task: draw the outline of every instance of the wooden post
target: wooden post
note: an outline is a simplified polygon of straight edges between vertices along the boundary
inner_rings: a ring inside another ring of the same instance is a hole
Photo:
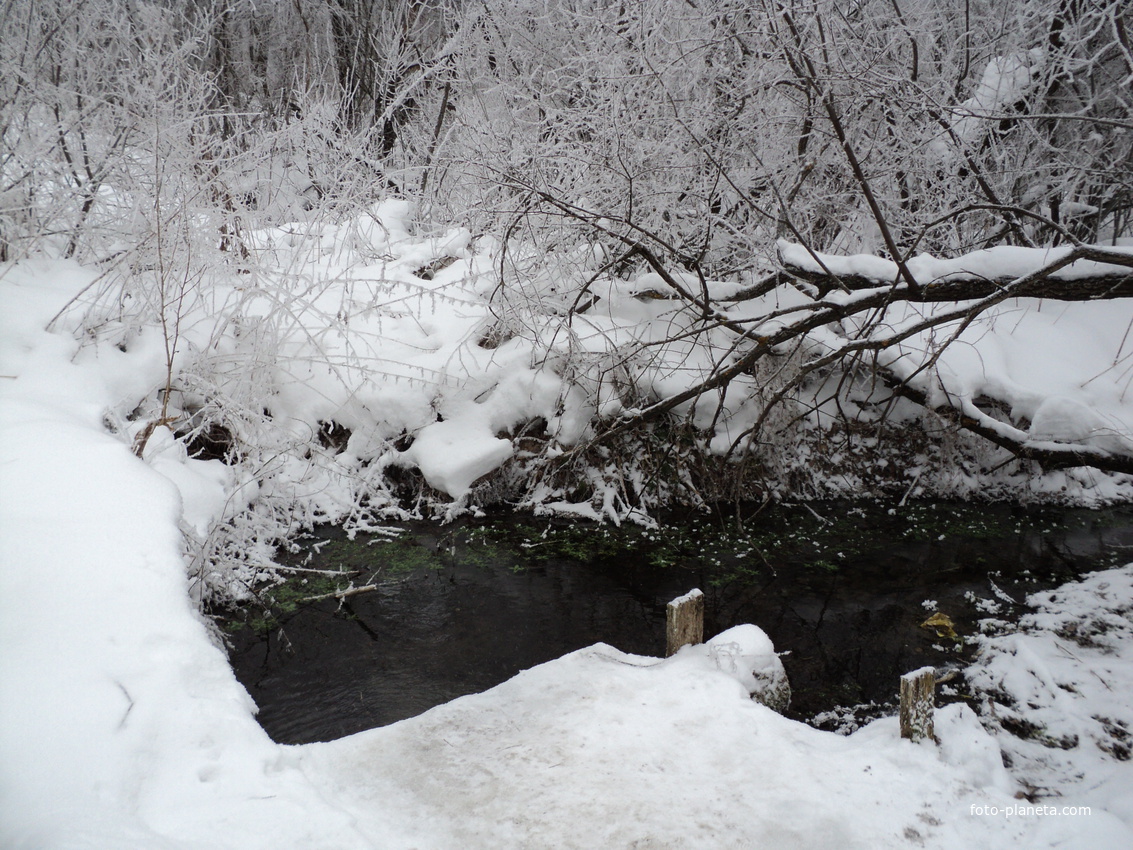
[[[900,680],[900,734],[902,738],[918,741],[926,737],[935,741],[933,724],[934,704],[935,672],[933,667],[929,666],[903,675]]]
[[[694,589],[688,593],[669,602],[667,606],[667,621],[666,632],[667,642],[666,657],[673,655],[683,646],[691,644],[698,644],[703,641],[704,595],[699,589]]]

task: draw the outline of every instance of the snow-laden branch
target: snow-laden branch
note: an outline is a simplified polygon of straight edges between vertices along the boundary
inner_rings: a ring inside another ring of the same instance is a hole
[[[1081,467],[1090,467],[1104,471],[1133,474],[1133,457],[1112,453],[1098,447],[1079,443],[1063,443],[1052,440],[1034,440],[1025,432],[997,420],[982,411],[970,400],[953,402],[934,403],[926,392],[886,375],[885,382],[894,393],[938,414],[963,428],[1007,450],[1017,459],[1034,461],[1047,470]]]
[[[643,254],[677,298],[699,315],[706,333],[709,326],[736,334],[728,354],[699,380],[680,391],[627,411],[595,438],[600,441],[624,434],[756,372],[757,364],[767,356],[804,345],[811,353],[795,363],[793,376],[764,399],[765,411],[732,442],[732,451],[763,427],[771,409],[826,372],[870,353],[882,383],[896,394],[950,420],[960,427],[1009,451],[1015,458],[1034,461],[1047,469],[1087,466],[1110,472],[1133,473],[1133,458],[1120,438],[1102,447],[1089,440],[1047,438],[1003,423],[980,410],[964,392],[955,393],[937,367],[941,354],[986,312],[1013,297],[1061,297],[1066,300],[1110,299],[1132,294],[1133,250],[1078,246],[1045,250],[1001,248],[978,252],[948,261],[923,255],[909,262],[909,271],[920,277],[915,291],[903,280],[894,264],[873,256],[843,257],[819,254],[783,241],[778,246],[788,274],[811,282],[829,282],[801,304],[720,322],[721,304],[705,304],[670,275],[660,274],[661,259],[645,248]],[[901,301],[950,301],[952,307],[909,312],[897,320],[892,309]],[[947,329],[946,337],[922,350],[916,339]],[[944,393],[927,391],[925,383],[940,382]]]
[[[802,245],[780,239],[778,247],[781,262],[788,273],[813,284],[824,294],[838,289],[855,291],[892,287],[894,299],[924,302],[961,301],[982,298],[1001,292],[1013,297],[1035,297],[1072,301],[1098,300],[1133,297],[1133,248],[1114,248],[1084,245],[1049,248],[996,247],[945,260],[925,254],[910,259],[905,264],[919,285],[916,290],[910,290],[893,261],[871,255],[838,256],[815,252]]]

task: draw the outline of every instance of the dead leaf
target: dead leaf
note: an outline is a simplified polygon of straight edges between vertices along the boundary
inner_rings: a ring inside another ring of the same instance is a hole
[[[958,640],[959,636],[955,630],[954,624],[950,617],[943,613],[937,612],[920,624],[920,628],[926,628],[934,630],[937,636],[954,640]]]

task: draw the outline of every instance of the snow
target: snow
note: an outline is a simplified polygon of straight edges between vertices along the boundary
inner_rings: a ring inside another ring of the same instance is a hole
[[[791,692],[785,669],[770,639],[763,630],[752,624],[743,624],[731,628],[711,638],[701,647],[688,647],[685,652],[699,654],[703,652],[717,669],[735,678],[753,699],[777,711],[785,711],[790,702]]]
[[[475,481],[491,472],[512,456],[513,450],[510,440],[494,437],[486,418],[474,410],[465,416],[428,425],[420,431],[413,445],[401,454],[402,458],[418,467],[429,485],[457,499],[466,495]]]
[[[182,501],[175,484],[131,454],[127,446],[104,430],[99,415],[113,392],[92,361],[72,363],[73,341],[38,330],[60,305],[55,296],[83,278],[70,268],[53,275],[9,276],[4,281],[5,340],[22,351],[23,369],[0,385],[0,642],[0,846],[16,848],[90,847],[97,848],[335,846],[360,846],[350,825],[310,799],[311,787],[295,775],[278,773],[279,750],[254,723],[253,705],[190,603],[180,531]],[[184,484],[203,502],[213,488]],[[12,363],[4,361],[2,374],[13,375]]]
[[[918,835],[929,846],[956,846],[957,842],[979,843],[991,833],[1003,842],[1024,841],[1033,825],[1022,822],[985,822],[967,814],[973,802],[1006,805],[1013,799],[1001,791],[969,785],[966,766],[943,763],[934,749],[897,740],[894,724],[884,724],[868,736],[843,738],[795,723],[750,700],[742,685],[683,652],[666,661],[627,655],[601,644],[522,673],[492,691],[456,700],[410,721],[337,741],[304,747],[297,761],[312,780],[328,788],[336,801],[363,815],[362,830],[381,830],[386,807],[416,810],[437,832],[419,847],[552,846],[570,848],[649,846],[674,847],[900,847]],[[373,764],[402,764],[397,780],[373,777]],[[955,749],[969,748],[979,725],[960,726]]]
[[[1129,730],[1133,728],[1133,662],[1129,649],[1133,633],[1133,570],[1133,566],[1100,572],[1053,591],[1036,593],[1027,601],[1034,610],[1023,617],[1017,630],[1004,630],[998,621],[988,620],[981,625],[987,634],[979,638],[981,658],[965,677],[986,696],[997,739],[1014,764],[1017,777],[1029,787],[1057,787],[1067,803],[1107,809],[1129,824],[1133,818],[1133,771]],[[1007,731],[1019,723],[1033,727],[1036,734],[1022,739]]]
[[[200,460],[190,459],[183,443],[177,440],[167,426],[160,426],[153,431],[146,444],[143,456],[149,466],[175,485],[180,501],[180,515],[183,522],[200,538],[206,537],[213,526],[223,518],[229,495],[234,491],[235,477],[231,469],[219,460]]]
[[[1107,302],[1073,304],[1022,299],[999,306],[964,330],[939,358],[937,382],[924,380],[921,385],[956,402],[986,397],[1000,400],[1021,427],[1021,438],[1038,443],[1060,438],[1107,451],[1127,451],[1133,430],[1133,408],[1124,361],[1133,344],[1127,333],[1133,318],[1127,308]],[[894,347],[890,357],[897,374],[911,375],[929,354],[934,334],[926,331]],[[918,321],[937,307],[930,305],[902,305],[893,311],[893,323]]]
[[[692,590],[673,599],[668,603],[668,607],[675,608],[679,607],[685,603],[704,596],[703,591],[697,588]]]
[[[555,373],[532,366],[546,342],[516,337],[491,350],[468,344],[490,320],[473,256],[422,281],[409,272],[440,252],[472,253],[460,232],[426,247],[410,243],[401,206],[382,205],[354,235],[379,262],[365,274],[352,273],[350,293],[309,287],[301,297],[323,317],[346,316],[350,321],[318,330],[296,323],[280,337],[280,392],[265,400],[283,431],[310,433],[325,416],[356,429],[343,453],[332,458],[290,456],[253,480],[216,461],[193,460],[167,429],[156,428],[141,459],[130,448],[141,423],[127,414],[165,378],[164,346],[152,330],[131,335],[124,346],[83,343],[74,309],[45,331],[51,318],[98,277],[73,263],[23,263],[0,272],[0,846],[15,848],[152,848],[753,847],[1129,847],[1133,839],[1131,764],[1110,752],[1133,722],[1133,656],[1129,639],[1133,568],[1104,573],[1040,599],[1022,634],[988,635],[984,662],[971,675],[997,709],[1042,723],[1053,740],[1078,742],[1065,750],[1018,738],[959,704],[936,711],[937,744],[902,741],[891,717],[844,738],[788,720],[750,697],[787,684],[775,648],[759,628],[743,625],[664,660],[628,655],[601,643],[522,673],[497,688],[448,703],[412,719],[335,741],[296,747],[275,745],[254,721],[255,708],[195,605],[201,576],[185,574],[187,544],[216,534],[217,523],[301,481],[328,512],[365,455],[396,464],[386,441],[403,431],[416,437],[400,458],[417,465],[430,483],[457,499],[516,450],[506,430],[537,415],[579,437],[558,404],[569,392]],[[1073,382],[1073,370],[1106,371],[1087,347],[1063,376],[1048,363],[1054,394],[1031,390],[1014,371],[1038,331],[1028,330],[1016,350],[987,327],[962,350],[978,351],[980,366],[942,359],[971,393],[996,385],[1054,437],[1085,421],[1077,402],[1105,421],[1128,410],[1114,381]],[[610,285],[602,309],[578,321],[576,342],[600,359],[630,336],[662,340],[684,321],[670,302],[619,299]],[[187,326],[186,348],[225,360],[234,381],[251,370],[276,366],[240,336],[225,337],[203,320]],[[651,381],[677,387],[708,355],[675,345],[656,354]],[[1089,815],[1035,813],[1015,794],[1032,785],[1053,793],[1043,805],[1089,805]],[[1041,329],[1062,328],[1076,343],[1086,340],[1079,321],[1067,314],[1039,312]],[[261,292],[235,293],[245,321],[266,315]],[[1091,315],[1091,332],[1110,342],[1124,320]],[[1072,627],[1090,640],[1068,643]],[[595,506],[563,502],[583,515]]]
[[[976,141],[979,130],[990,118],[1007,111],[1030,93],[1043,66],[1045,57],[1041,48],[1034,48],[1028,51],[1004,56],[994,57],[989,61],[973,94],[955,110],[952,130],[958,140],[971,145]]]
[[[992,430],[1037,449],[1074,445],[1080,450],[1125,455],[1133,448],[1133,396],[1129,391],[1129,358],[1133,351],[1133,311],[1125,300],[1069,302],[1017,297],[998,304],[964,326],[958,316],[889,346],[879,359],[895,376],[922,390],[933,405],[952,406]],[[906,266],[920,285],[958,275],[973,276],[1001,281],[1020,278],[1066,256],[1070,248],[1035,249],[1004,246],[945,259],[922,255],[909,260]],[[861,276],[889,287],[900,281],[896,263],[872,255],[842,256],[812,254],[802,246],[780,240],[779,251],[784,263],[810,271]],[[875,339],[891,339],[935,317],[957,313],[957,304],[898,302],[887,308],[885,321],[867,329],[858,317],[844,323]],[[1055,271],[1052,276],[1070,280],[1093,274],[1127,274],[1126,267],[1080,260]],[[874,295],[875,289],[826,295],[826,301],[842,304]],[[1007,415],[991,416],[976,404],[995,400]],[[833,349],[845,342],[841,337],[821,340]],[[1096,480],[1099,496],[1114,484]],[[1106,249],[1130,255],[1129,246]],[[1073,477],[1060,486],[1075,486]]]

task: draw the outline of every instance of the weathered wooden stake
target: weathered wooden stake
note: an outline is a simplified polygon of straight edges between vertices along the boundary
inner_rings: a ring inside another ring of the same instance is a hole
[[[669,602],[667,606],[667,622],[666,631],[667,643],[666,656],[671,656],[683,646],[691,644],[698,644],[703,641],[704,595],[699,589],[693,589],[688,593]]]
[[[934,704],[935,674],[934,667],[928,666],[903,675],[900,680],[900,734],[902,738],[918,741],[926,737],[935,741],[933,724]]]

